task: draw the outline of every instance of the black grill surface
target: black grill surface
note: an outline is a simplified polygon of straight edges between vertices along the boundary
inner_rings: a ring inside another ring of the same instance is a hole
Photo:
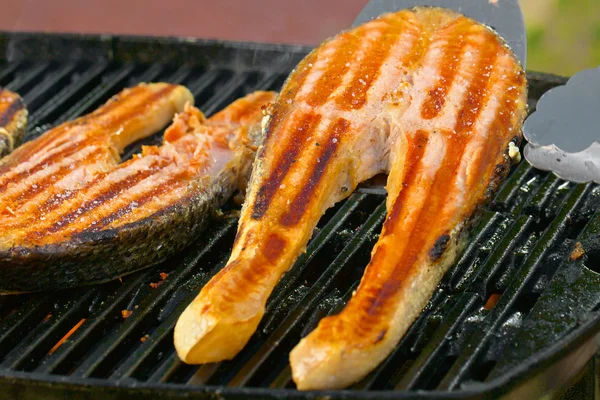
[[[523,162],[514,169],[486,213],[464,253],[446,275],[429,304],[385,362],[361,382],[344,391],[302,393],[295,390],[288,364],[289,350],[325,316],[340,311],[358,283],[385,216],[385,197],[365,191],[356,193],[325,213],[305,252],[275,289],[257,333],[234,360],[209,365],[187,366],[178,360],[173,347],[173,329],[180,313],[228,259],[236,228],[236,205],[228,205],[224,215],[187,250],[167,262],[103,285],[53,292],[0,297],[0,386],[3,393],[16,397],[45,398],[173,397],[202,396],[218,398],[434,398],[493,397],[515,390],[545,368],[576,353],[600,330],[600,186],[568,183]],[[201,110],[210,115],[238,97],[257,89],[278,90],[289,72],[308,50],[303,48],[229,43],[129,38],[50,36],[30,34],[1,35],[0,85],[21,94],[30,109],[28,140],[36,137],[52,126],[92,111],[122,89],[143,81],[164,81],[184,84],[192,91]],[[562,78],[530,73],[530,107],[549,88],[565,82]],[[586,253],[575,261],[568,257],[578,241]],[[139,144],[128,149],[124,159],[139,151]],[[160,143],[160,134],[143,143]]]

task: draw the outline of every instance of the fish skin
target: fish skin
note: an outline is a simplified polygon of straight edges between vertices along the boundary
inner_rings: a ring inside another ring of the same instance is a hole
[[[66,288],[104,282],[161,262],[189,245],[217,212],[217,208],[227,200],[248,171],[255,149],[250,142],[262,119],[261,106],[275,97],[273,92],[257,92],[239,100],[207,120],[199,110],[190,105],[194,101],[191,93],[183,86],[156,83],[139,85],[126,90],[90,115],[61,125],[20,148],[7,158],[4,174],[10,174],[25,159],[35,159],[37,152],[46,151],[42,141],[60,140],[60,130],[91,130],[91,137],[102,136],[102,143],[93,154],[102,154],[99,162],[89,164],[102,170],[77,193],[84,197],[96,186],[116,182],[108,178],[121,170],[129,180],[135,176],[126,169],[145,160],[168,160],[155,169],[157,179],[169,168],[174,168],[173,179],[162,185],[149,186],[149,193],[158,193],[153,197],[134,197],[141,205],[133,210],[117,208],[122,191],[106,207],[105,214],[94,214],[87,225],[75,218],[72,222],[68,217],[71,205],[66,199],[47,215],[49,221],[37,221],[38,227],[43,226],[47,233],[36,236],[36,230],[22,232],[15,228],[15,237],[26,238],[17,243],[0,243],[0,260],[5,278],[0,285],[0,292],[4,294]],[[165,132],[165,143],[161,146],[144,146],[142,154],[120,164],[118,154],[131,142],[153,133],[168,123],[177,111],[173,124]],[[205,163],[197,169],[177,170],[187,139],[193,144],[199,137],[195,154],[189,153],[189,165],[199,160]],[[221,164],[211,160],[217,141],[231,147],[219,150],[227,156]],[[54,233],[52,229],[60,219],[68,222]],[[116,131],[120,136],[108,139],[102,135]],[[57,182],[50,182],[46,189],[56,191]],[[207,154],[203,153],[205,141],[210,140]],[[34,204],[38,196],[50,196],[41,192],[32,197]],[[95,198],[100,200],[105,192],[100,191]],[[24,208],[28,202],[19,205]]]
[[[377,174],[388,173],[387,219],[360,285],[345,309],[338,315],[324,318],[313,332],[299,342],[290,355],[293,378],[299,390],[342,388],[362,378],[386,357],[425,306],[443,275],[461,250],[467,234],[510,169],[509,141],[519,144],[526,107],[527,90],[524,71],[506,44],[490,29],[455,12],[437,8],[421,7],[384,15],[323,43],[302,61],[288,79],[265,121],[266,139],[256,158],[232,253],[227,265],[204,287],[180,317],[175,329],[175,348],[183,362],[197,364],[231,359],[242,349],[256,329],[264,313],[266,301],[282,275],[294,264],[325,210],[354,191],[357,184]]]
[[[1,87],[0,88],[0,163],[2,162],[2,158],[12,152],[15,148],[19,146],[25,133],[27,122],[28,112],[22,99],[19,95]]]

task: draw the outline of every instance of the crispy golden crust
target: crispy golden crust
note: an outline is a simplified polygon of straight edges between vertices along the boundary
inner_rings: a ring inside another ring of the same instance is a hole
[[[229,264],[207,284],[181,317],[175,332],[175,344],[181,359],[191,363],[211,362],[233,357],[250,338],[263,314],[265,302],[282,274],[290,267],[305,246],[316,223],[326,209],[349,194],[359,182],[381,172],[388,172],[388,217],[358,291],[341,314],[327,318],[293,350],[290,357],[294,380],[300,389],[341,388],[361,378],[388,354],[427,302],[437,283],[456,255],[462,235],[476,210],[489,198],[488,187],[506,175],[507,151],[510,140],[519,141],[526,104],[526,84],[524,72],[511,52],[492,30],[454,12],[433,8],[419,8],[383,16],[325,42],[304,59],[285,84],[276,103],[270,109],[265,144],[259,151]]]

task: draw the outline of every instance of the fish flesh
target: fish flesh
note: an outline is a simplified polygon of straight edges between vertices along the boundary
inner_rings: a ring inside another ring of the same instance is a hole
[[[193,241],[214,212],[232,193],[251,161],[256,147],[252,144],[253,130],[259,130],[263,105],[276,96],[270,92],[257,92],[239,100],[208,119],[194,106],[192,93],[183,86],[164,83],[149,83],[126,89],[91,114],[60,125],[15,150],[0,162],[0,260],[5,275],[0,287],[2,293],[26,292],[71,287],[106,281],[162,261]],[[127,146],[163,128],[171,121],[161,146],[144,146],[141,153],[121,163],[120,156]]]
[[[522,124],[526,111],[527,86],[524,71],[511,51],[493,30],[455,12],[439,8],[419,7],[384,15],[326,41],[308,55],[290,75],[275,103],[268,110],[265,123],[266,138],[255,162],[232,253],[227,265],[207,283],[181,316],[175,329],[175,345],[180,358],[186,363],[206,363],[232,358],[242,349],[256,329],[264,313],[265,304],[275,285],[304,249],[320,217],[327,209],[350,194],[360,182],[381,173],[387,173],[387,217],[360,285],[341,313],[322,319],[315,330],[300,341],[290,354],[292,374],[298,390],[343,388],[367,375],[389,354],[425,306],[442,277],[463,247],[467,234],[513,164],[508,148],[520,145]]]
[[[28,112],[22,99],[19,95],[4,88],[0,87],[0,159],[11,152],[20,144],[25,133],[27,122]]]

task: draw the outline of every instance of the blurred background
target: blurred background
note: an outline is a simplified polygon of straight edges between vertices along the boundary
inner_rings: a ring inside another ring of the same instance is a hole
[[[167,0],[0,0],[0,30],[91,33],[200,37],[234,40],[316,45],[324,39],[349,26],[368,0]],[[565,75],[571,75],[579,70],[600,65],[600,0],[521,0],[528,30],[528,69]],[[503,0],[497,0],[500,6]]]

